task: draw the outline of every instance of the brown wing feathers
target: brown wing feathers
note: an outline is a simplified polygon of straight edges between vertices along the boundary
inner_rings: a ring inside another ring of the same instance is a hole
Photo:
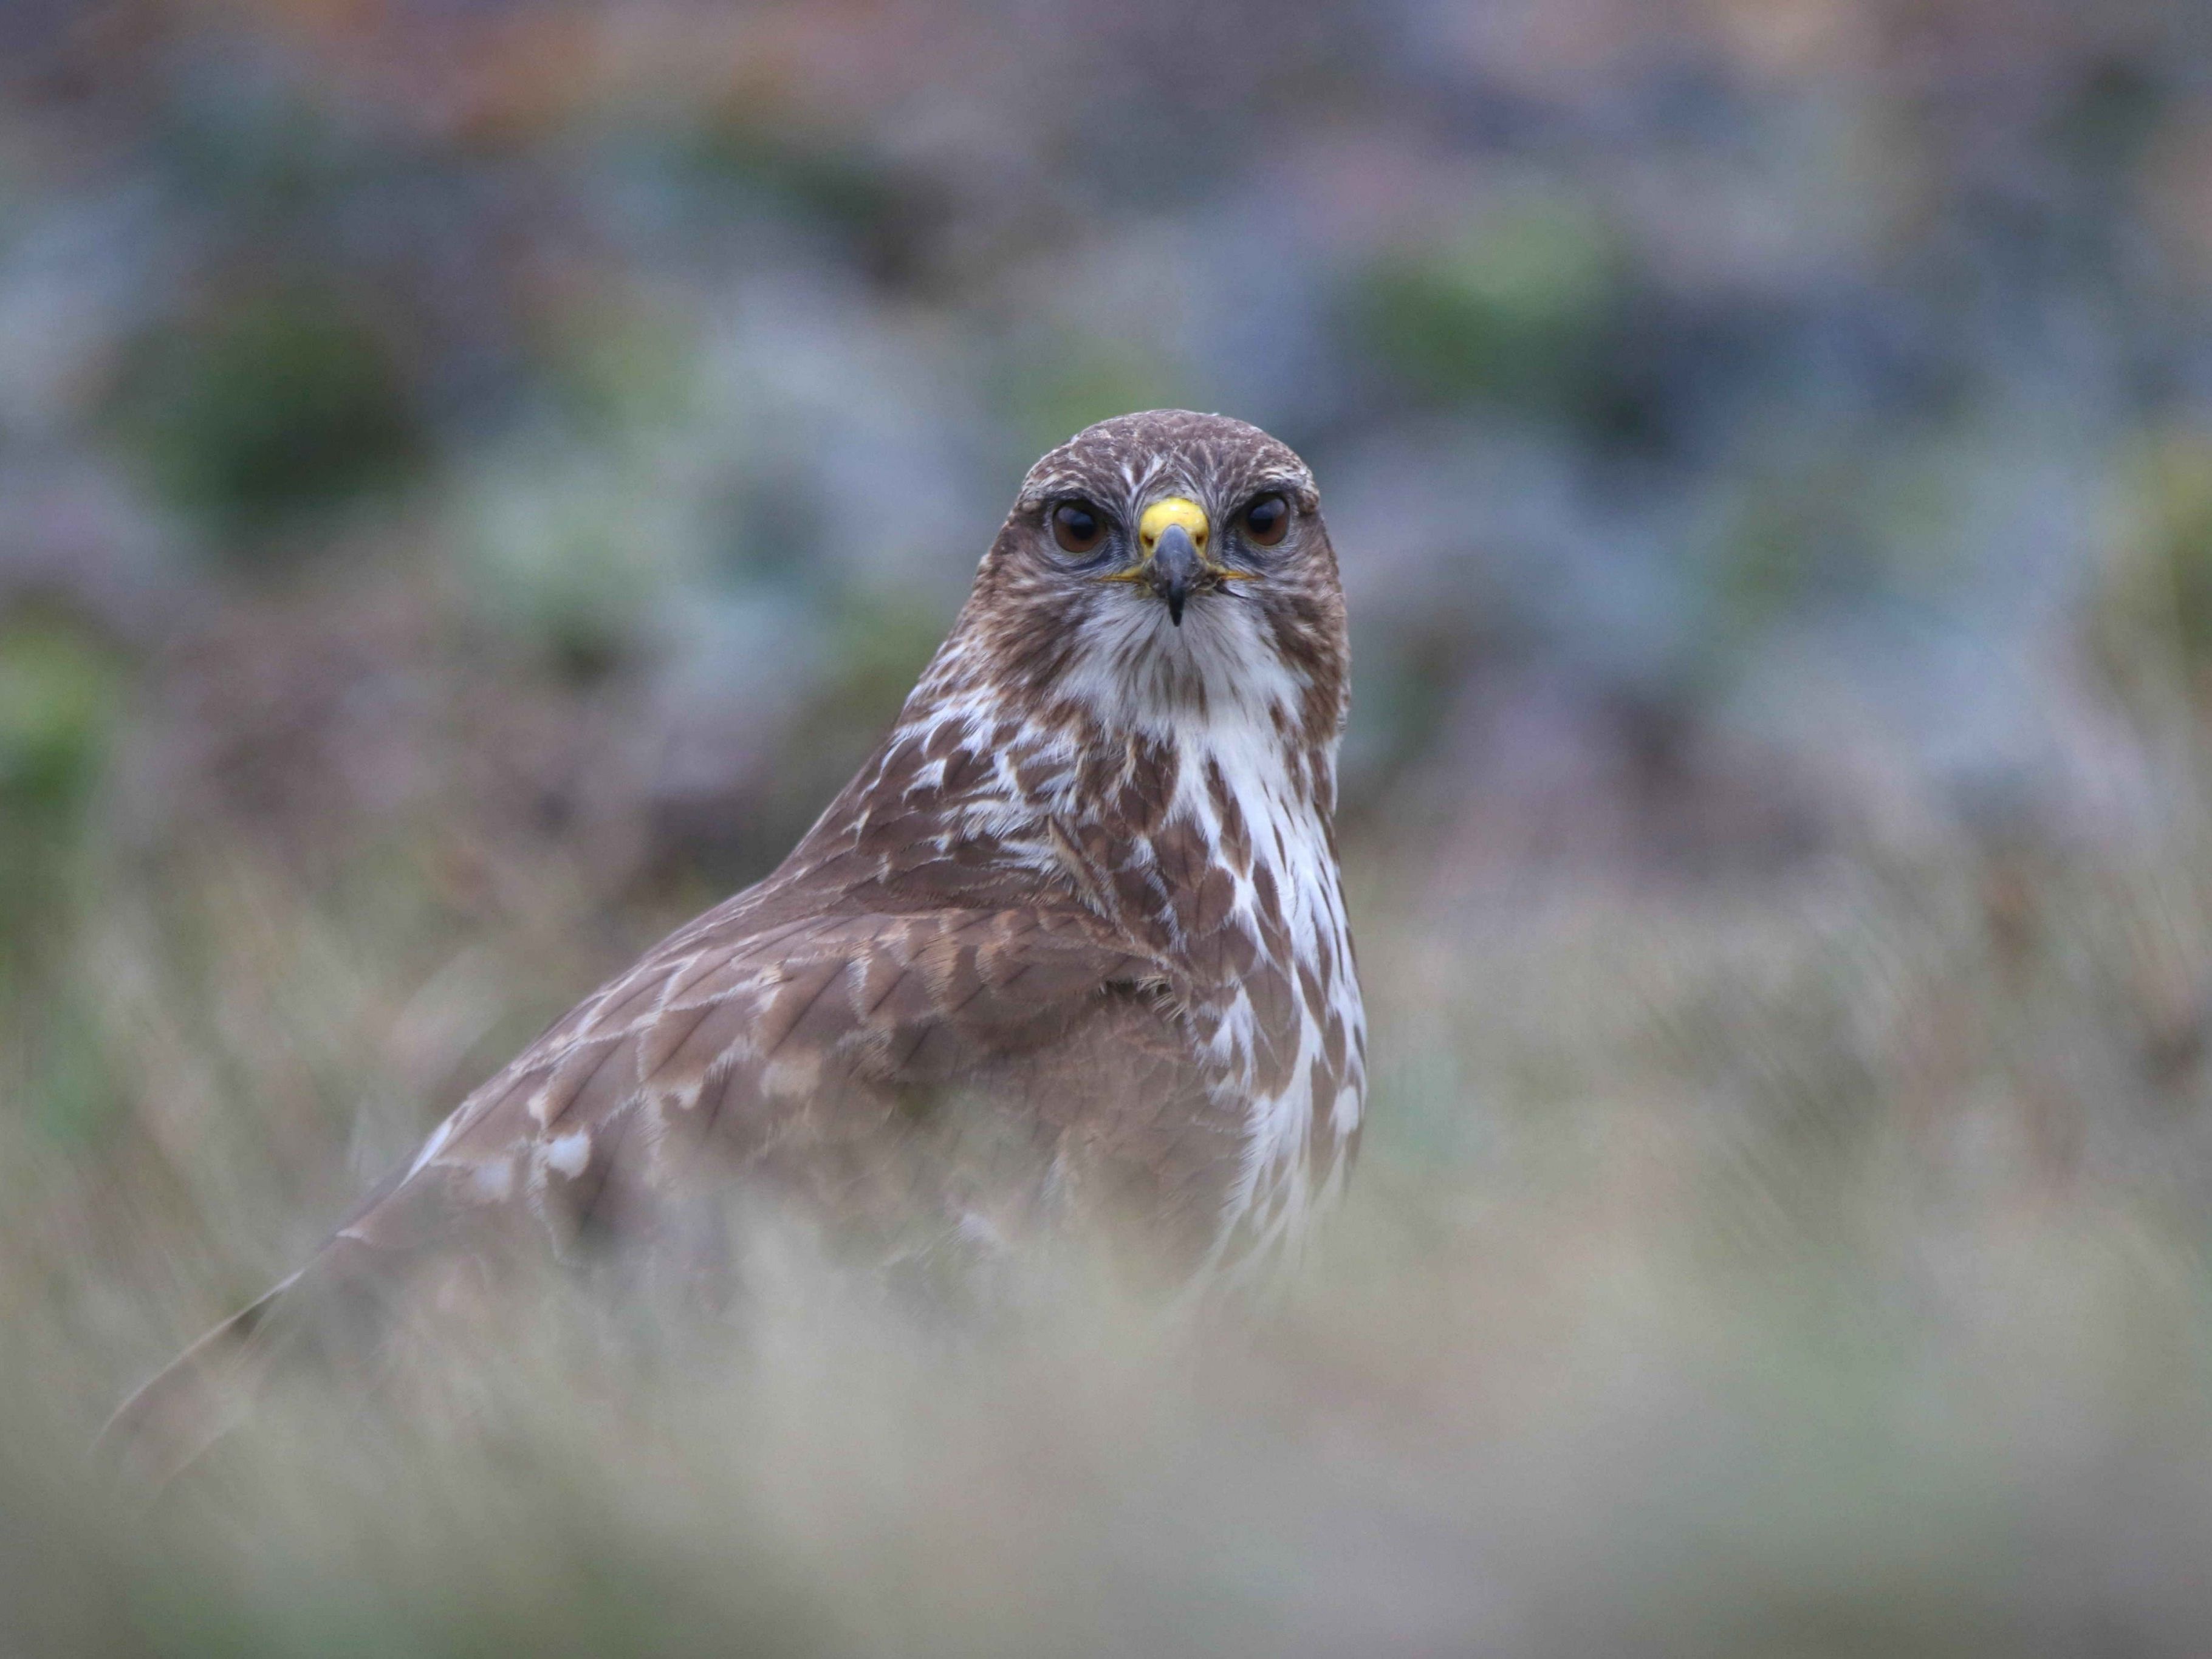
[[[548,1191],[547,1174],[573,1179],[622,1155],[605,1143],[637,1113],[658,1119],[655,1131],[629,1157],[708,1146],[742,1158],[798,1115],[819,1135],[866,1128],[883,1116],[886,1091],[949,1081],[993,1060],[1062,1038],[1114,987],[1161,980],[1160,964],[1033,912],[951,910],[901,916],[831,916],[775,930],[774,941],[678,942],[675,951],[654,953],[522,1056],[463,1107],[416,1177],[451,1171],[469,1176],[457,1190],[499,1201],[524,1188]]]
[[[1292,867],[1281,814],[1295,811],[1310,859],[1325,837],[1343,678],[1342,602],[1325,535],[1237,605],[1273,642],[1224,672],[1286,675],[1304,690],[1294,711],[1278,706],[1273,735],[1292,763],[1258,796],[1248,769],[1232,790],[1218,753],[1161,731],[1159,708],[1204,722],[1210,697],[1194,657],[1130,659],[1146,722],[1056,696],[1082,625],[1105,592],[1023,551],[1056,492],[1106,498],[1157,482],[1229,511],[1262,485],[1314,501],[1302,463],[1260,432],[1220,418],[1168,410],[1101,424],[1041,460],[981,568],[967,607],[883,745],[774,877],[688,924],[573,1010],[454,1111],[404,1176],[337,1232],[301,1284],[384,1276],[477,1217],[532,1217],[565,1240],[596,1228],[647,1232],[706,1184],[751,1181],[803,1192],[826,1222],[891,1239],[920,1188],[925,1228],[989,1187],[970,1127],[1050,1168],[1045,1188],[1127,1188],[1159,1233],[1185,1238],[1194,1261],[1221,1232],[1225,1194],[1250,1182],[1249,1084],[1279,1094],[1297,1056],[1315,1049],[1312,1113],[1321,1124],[1350,1062],[1330,974],[1349,980],[1349,957],[1303,960],[1273,872]],[[131,1433],[242,1366],[298,1291],[279,1288],[143,1389],[118,1421]],[[895,1148],[934,1133],[941,1156],[917,1188]],[[1275,818],[1249,823],[1240,801],[1274,801]],[[937,1112],[951,1098],[977,1103],[974,1113]]]

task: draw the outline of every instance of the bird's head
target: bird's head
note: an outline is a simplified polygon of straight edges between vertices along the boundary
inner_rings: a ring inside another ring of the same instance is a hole
[[[1076,703],[1110,726],[1147,727],[1244,714],[1287,719],[1314,740],[1333,737],[1341,723],[1347,655],[1345,611],[1336,562],[1310,471],[1291,450],[1255,427],[1221,416],[1164,410],[1116,417],[1086,428],[1036,463],[979,571],[971,599],[947,648],[1025,699]]]

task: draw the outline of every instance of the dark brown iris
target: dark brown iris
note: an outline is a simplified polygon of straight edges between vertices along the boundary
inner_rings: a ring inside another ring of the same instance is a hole
[[[1279,494],[1268,494],[1257,498],[1246,508],[1243,516],[1245,536],[1251,544],[1261,546],[1273,546],[1283,539],[1291,520],[1291,509],[1285,498]]]
[[[1096,551],[1106,535],[1106,524],[1103,515],[1087,501],[1079,500],[1059,502],[1051,512],[1051,523],[1054,538],[1060,549],[1072,555],[1085,555]]]

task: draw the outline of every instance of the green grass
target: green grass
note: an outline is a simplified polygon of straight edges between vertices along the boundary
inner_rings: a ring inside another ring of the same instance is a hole
[[[556,1281],[444,1318],[378,1396],[308,1375],[146,1514],[105,1492],[82,1449],[109,1405],[174,1344],[276,1273],[430,1114],[660,917],[593,927],[594,901],[548,878],[540,905],[459,919],[436,903],[405,849],[319,890],[234,848],[111,872],[81,912],[65,992],[116,1104],[91,1132],[59,1135],[16,1066],[0,1133],[0,1644],[9,1651],[196,1654],[1316,1652],[1803,1654],[2189,1652],[2212,1622],[2212,1320],[2199,1163],[2204,1089],[2193,1042],[2207,912],[2188,848],[2103,861],[1955,847],[1906,864],[1866,856],[1756,885],[1451,884],[1410,848],[1353,843],[1364,961],[1376,1019],[1373,1126],[1349,1203],[1279,1305],[1179,1325],[1068,1280],[1019,1327],[948,1342],[853,1294],[791,1249],[742,1320],[700,1331],[659,1304]]]

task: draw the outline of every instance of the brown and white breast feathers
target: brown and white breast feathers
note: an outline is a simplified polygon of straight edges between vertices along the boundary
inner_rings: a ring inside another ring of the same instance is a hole
[[[404,1172],[338,1232],[302,1280],[362,1278],[440,1248],[482,1217],[524,1221],[568,1249],[600,1236],[654,1242],[702,1199],[794,1206],[859,1261],[890,1261],[947,1237],[1007,1238],[1081,1216],[1132,1219],[1190,1274],[1268,1259],[1340,1184],[1357,1141],[1365,1088],[1365,1032],[1334,844],[1335,760],[1346,681],[1342,598],[1309,476],[1289,450],[1242,423],[1170,410],[1103,423],[1041,461],[984,562],[961,617],[872,757],[774,875],[684,927],[579,1005],[454,1110]],[[1262,580],[1218,583],[1185,614],[1039,550],[1055,491],[1081,489],[1099,514],[1133,523],[1150,491],[1173,488],[1224,515],[1262,490],[1294,502],[1302,537]],[[187,1392],[158,1379],[131,1408],[145,1418]],[[269,1325],[259,1311],[227,1328],[244,1341]],[[185,1368],[207,1374],[218,1342]]]

